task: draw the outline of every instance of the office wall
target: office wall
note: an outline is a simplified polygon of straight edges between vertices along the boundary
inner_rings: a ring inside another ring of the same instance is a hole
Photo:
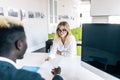
[[[92,23],[108,23],[109,19],[108,16],[92,16]]]
[[[78,10],[78,3],[81,1],[77,0],[68,0],[70,1],[66,0],[58,0],[58,22],[63,21],[68,21],[71,27],[71,28],[75,28],[79,26],[80,26],[80,20],[79,22],[80,17],[80,13],[76,10]]]
[[[17,10],[19,15],[18,15],[17,19],[20,19],[20,10],[23,10],[24,11],[26,15],[24,19],[22,20],[24,24],[25,29],[27,37],[27,39],[28,47],[27,52],[31,52],[43,47],[45,47],[45,42],[48,38],[48,28],[47,19],[48,9],[46,8],[48,8],[47,4],[48,6],[47,2],[48,4],[47,0],[0,0],[0,6],[3,7],[4,15],[8,16],[6,15],[8,15],[8,11],[9,9],[13,9]],[[38,12],[42,13],[43,15],[44,13],[44,18],[28,18],[28,11],[32,11],[33,13]]]
[[[120,0],[91,0],[91,16],[93,16],[92,22],[94,23],[98,22],[99,23],[103,23],[101,22],[108,23],[109,22],[108,17],[111,16],[120,16]]]
[[[114,16],[119,15],[120,17],[120,0],[91,0],[91,15],[93,16],[97,16],[104,15],[102,16],[110,15]]]
[[[47,21],[50,21],[51,19],[51,22],[49,22],[49,32],[51,35],[51,33],[55,33],[56,29],[57,26],[59,22],[63,21],[67,21],[70,25],[71,30],[73,28],[79,27],[80,25],[80,20],[79,22],[80,18],[80,13],[76,10],[78,10],[78,3],[80,3],[80,0],[53,0],[53,12],[51,14],[53,13],[53,15],[48,14],[49,17],[48,17],[49,20]],[[55,7],[54,5],[54,1],[57,1],[57,7]],[[57,18],[57,22],[56,23],[55,16]],[[56,10],[55,9],[57,8],[57,13],[55,13]],[[50,17],[53,17],[53,23],[52,20],[52,19]],[[52,9],[51,10],[52,12]]]

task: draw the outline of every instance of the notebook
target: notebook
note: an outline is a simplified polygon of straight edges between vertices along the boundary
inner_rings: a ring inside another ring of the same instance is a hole
[[[29,71],[36,72],[41,68],[37,66],[23,66],[22,69]]]

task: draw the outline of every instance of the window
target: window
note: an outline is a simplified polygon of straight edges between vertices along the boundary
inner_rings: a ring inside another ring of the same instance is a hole
[[[50,3],[49,7],[50,5],[49,9],[50,7],[50,23],[53,23],[53,0],[49,0],[49,5]]]
[[[55,19],[55,23],[57,23],[57,17],[58,19],[57,14],[57,1],[55,0],[54,3],[54,11],[55,15],[54,13],[55,17],[54,16]]]
[[[50,22],[51,24],[56,23],[57,23],[57,1],[55,0],[49,0],[49,5],[50,17]]]

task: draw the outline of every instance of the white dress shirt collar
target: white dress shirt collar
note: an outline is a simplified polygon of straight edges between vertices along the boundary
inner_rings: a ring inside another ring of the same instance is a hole
[[[13,61],[9,59],[4,57],[0,57],[0,61],[5,61],[12,64],[13,66],[17,68],[16,63]]]

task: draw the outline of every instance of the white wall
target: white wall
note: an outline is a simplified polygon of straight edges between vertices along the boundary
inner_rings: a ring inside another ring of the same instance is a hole
[[[109,20],[108,16],[93,16],[92,19],[92,23],[108,23],[108,18]]]
[[[24,20],[23,21],[27,37],[28,48],[27,51],[28,52],[34,51],[43,47],[45,47],[45,42],[48,38],[48,23],[47,25],[48,21],[47,23],[48,19],[47,21],[48,8],[47,10],[48,7],[47,0],[0,0],[0,6],[3,7],[5,15],[8,15],[8,8],[10,8],[18,10],[19,15],[20,13],[20,10],[24,10],[26,14],[26,16]],[[37,12],[41,12],[46,16],[43,19],[39,18],[28,18],[28,11]],[[20,14],[19,16],[18,19],[20,18]]]
[[[71,30],[73,28],[79,27],[80,25],[80,20],[79,22],[80,18],[80,13],[78,11],[78,5],[80,2],[80,0],[68,0],[70,1],[66,0],[54,0],[57,1],[57,22],[54,21],[54,18],[53,19],[53,23],[49,23],[49,33],[52,34],[50,33],[55,33],[56,32],[56,28],[59,22],[63,21],[67,21],[70,25]],[[69,17],[68,19],[64,18],[62,18],[66,16]],[[48,18],[50,21],[50,16],[48,13],[49,17]],[[53,7],[53,13],[54,11],[54,5]],[[51,17],[56,17],[54,15],[52,16]]]
[[[78,8],[78,5],[77,4],[81,1],[73,0],[68,0],[70,1],[66,0],[58,0],[58,22],[62,21],[66,21],[69,22],[69,23],[71,27],[71,28],[75,28],[80,26],[80,20],[79,22],[80,17],[80,13],[77,12]],[[67,19],[61,18],[59,21],[59,17],[60,15],[63,16],[67,15],[69,18]]]
[[[120,16],[120,0],[91,0],[91,16],[93,16],[93,18],[92,22],[94,23],[98,22],[96,23],[108,23],[109,22],[108,17],[111,16]]]
[[[120,0],[91,0],[91,14],[92,16],[103,15],[113,15],[111,16],[115,15],[113,16],[117,15],[120,15]]]

